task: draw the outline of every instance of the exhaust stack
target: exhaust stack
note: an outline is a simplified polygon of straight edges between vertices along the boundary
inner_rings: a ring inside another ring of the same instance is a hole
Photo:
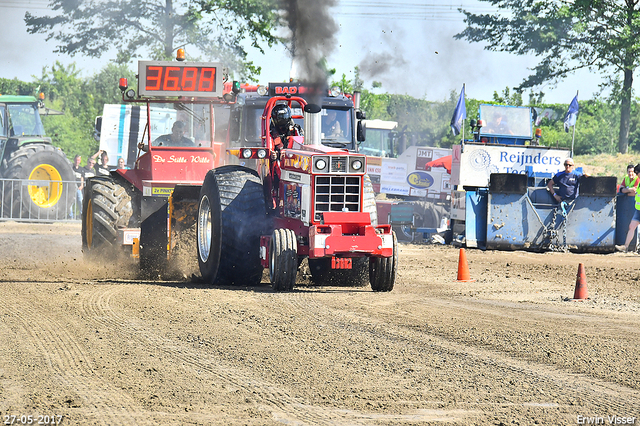
[[[360,107],[361,92],[357,91],[354,91],[353,94],[353,98],[354,108],[359,111]]]
[[[310,145],[314,144],[318,145],[321,144],[322,135],[321,134],[321,108],[318,104],[309,103],[304,108],[304,145]]]

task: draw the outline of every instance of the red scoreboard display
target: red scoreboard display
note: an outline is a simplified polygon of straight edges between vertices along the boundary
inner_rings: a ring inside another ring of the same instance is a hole
[[[173,97],[177,96],[196,97],[221,97],[223,93],[222,68],[221,63],[189,62],[139,61],[138,66],[138,90],[140,96],[150,96]]]

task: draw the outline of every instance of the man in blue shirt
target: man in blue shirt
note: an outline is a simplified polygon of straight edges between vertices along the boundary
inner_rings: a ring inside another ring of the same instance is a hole
[[[574,169],[575,165],[571,158],[566,158],[564,164],[565,170],[558,173],[548,182],[547,186],[550,193],[554,199],[558,202],[575,199],[578,195],[579,180],[582,175],[587,176],[589,175],[577,173]],[[558,190],[554,190],[554,185],[558,185]]]

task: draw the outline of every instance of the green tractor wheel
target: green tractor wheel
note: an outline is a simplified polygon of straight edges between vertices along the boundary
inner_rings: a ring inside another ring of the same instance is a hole
[[[5,217],[28,219],[44,219],[59,220],[67,218],[75,201],[76,188],[75,177],[70,163],[61,150],[49,144],[43,143],[29,143],[21,146],[10,154],[8,159],[3,162],[1,176],[6,179],[3,193],[2,210]]]

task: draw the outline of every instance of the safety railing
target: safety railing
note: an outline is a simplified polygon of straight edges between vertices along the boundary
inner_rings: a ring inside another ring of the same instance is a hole
[[[0,179],[0,221],[52,222],[65,221],[80,221],[82,216],[82,194],[78,194],[78,186],[76,181],[57,181],[33,179]]]

